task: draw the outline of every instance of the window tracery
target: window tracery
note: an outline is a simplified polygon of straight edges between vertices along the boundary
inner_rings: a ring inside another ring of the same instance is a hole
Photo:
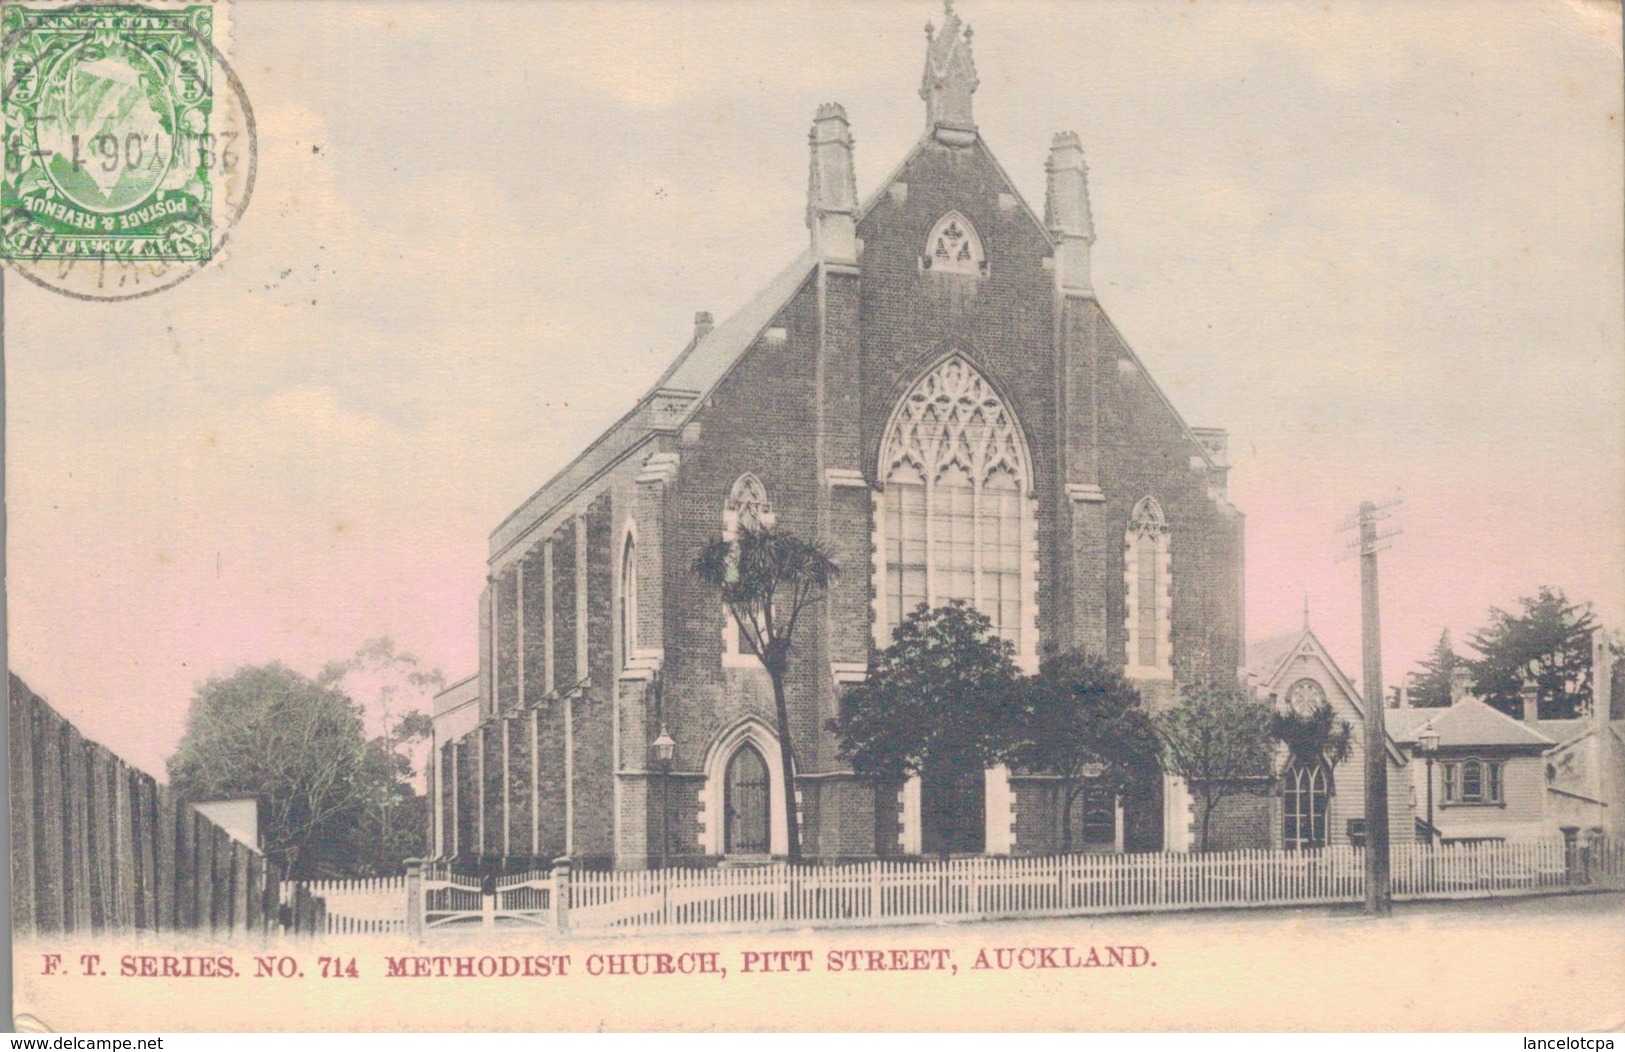
[[[776,520],[766,487],[755,474],[747,472],[736,478],[725,502],[723,516],[723,539],[735,543],[741,530],[760,531],[772,528]],[[723,606],[723,663],[725,667],[759,667],[754,650],[739,628],[731,612]]]
[[[956,354],[929,371],[902,399],[882,446],[879,528],[883,535],[884,576],[879,581],[885,627],[896,627],[920,602],[935,606],[957,598],[969,602],[992,619],[996,633],[1016,644],[1019,654],[1035,649],[1028,592],[1032,585],[1028,554],[1030,472],[1024,439],[1012,413],[980,372]]]
[[[1128,646],[1128,676],[1141,678],[1168,678],[1172,676],[1171,653],[1170,529],[1160,504],[1151,496],[1146,496],[1135,505],[1130,516],[1125,555],[1126,611]]]
[[[979,275],[986,273],[987,266],[981,241],[973,226],[956,211],[950,211],[935,224],[927,240],[925,253],[922,257],[922,267],[935,273]]]
[[[1330,781],[1325,765],[1321,762],[1306,767],[1293,759],[1284,773],[1283,800],[1284,827],[1283,832],[1283,846],[1288,850],[1324,847],[1327,841],[1327,814],[1330,791]]]

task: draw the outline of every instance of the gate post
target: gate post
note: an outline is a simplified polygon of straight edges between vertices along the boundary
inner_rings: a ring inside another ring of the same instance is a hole
[[[554,859],[552,874],[552,903],[556,926],[558,932],[567,934],[570,930],[570,893],[572,861],[569,855]]]
[[[406,928],[408,936],[417,941],[421,941],[424,927],[423,859],[411,858],[405,861],[406,867],[405,892],[406,896]]]
[[[1579,828],[1572,826],[1565,826],[1560,828],[1564,841],[1565,883],[1572,884],[1584,883],[1581,874],[1581,851],[1578,840]]]

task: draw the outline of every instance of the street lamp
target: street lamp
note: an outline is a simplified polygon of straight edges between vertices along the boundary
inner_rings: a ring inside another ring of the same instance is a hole
[[[669,776],[675,752],[676,741],[669,735],[663,722],[659,734],[650,747],[654,762],[660,774],[661,791],[660,798],[661,802],[660,865],[663,870],[667,865],[668,839],[668,796]]]
[[[1434,843],[1434,809],[1433,766],[1440,739],[1439,731],[1428,725],[1417,734],[1417,745],[1426,762],[1427,799],[1426,797],[1428,835],[1430,848]]]

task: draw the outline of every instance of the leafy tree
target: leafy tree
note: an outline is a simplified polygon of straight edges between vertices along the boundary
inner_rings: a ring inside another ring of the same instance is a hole
[[[1538,714],[1541,719],[1571,719],[1588,711],[1592,698],[1592,635],[1597,625],[1587,606],[1570,603],[1561,591],[1542,586],[1536,598],[1520,598],[1521,614],[1492,607],[1488,624],[1469,640],[1482,657],[1468,662],[1477,691],[1486,703],[1516,718],[1521,716],[1520,690],[1532,680],[1538,691]]]
[[[1155,717],[1155,727],[1162,744],[1165,770],[1182,777],[1203,802],[1198,851],[1207,851],[1212,812],[1223,799],[1243,793],[1257,794],[1266,791],[1271,767],[1271,746],[1269,712],[1265,707],[1243,697],[1238,688],[1216,683],[1206,683],[1187,688],[1180,703]]]
[[[1348,721],[1339,719],[1329,703],[1322,701],[1306,713],[1295,709],[1273,712],[1270,717],[1270,736],[1286,745],[1289,753],[1301,766],[1310,767],[1323,760],[1329,768],[1334,768],[1348,758],[1352,743],[1352,727]]]
[[[1454,651],[1449,631],[1445,628],[1432,651],[1414,674],[1409,694],[1410,705],[1417,707],[1445,707],[1451,705],[1451,673],[1464,662]]]
[[[912,775],[951,781],[1002,762],[1020,724],[1020,677],[1011,643],[994,633],[991,619],[960,600],[933,609],[922,603],[894,630],[892,644],[872,656],[867,679],[846,692],[838,718],[828,726],[840,739],[841,754],[857,772],[894,783]],[[944,851],[956,839],[951,827],[943,839]],[[954,816],[951,808],[943,817],[951,825]]]
[[[1158,741],[1150,718],[1142,706],[1139,694],[1116,667],[1095,656],[1072,651],[1047,655],[1038,672],[1025,683],[1018,738],[1010,757],[1027,769],[1061,776],[1062,851],[1072,850],[1072,813],[1075,802],[1086,788],[1096,787],[1120,794],[1143,790],[1153,784],[1160,769]]]
[[[242,668],[231,675],[205,681],[192,701],[183,738],[167,764],[171,786],[188,801],[252,797],[260,800],[261,836],[264,853],[298,879],[365,874],[379,866],[377,828],[367,817],[390,801],[414,795],[405,780],[405,761],[379,742],[365,737],[361,711],[343,694],[276,663]],[[419,821],[415,831],[420,842],[424,828]]]
[[[718,539],[705,546],[692,567],[699,580],[718,590],[746,645],[756,654],[769,676],[773,690],[780,751],[789,860],[801,860],[800,834],[795,805],[794,754],[785,686],[795,633],[804,612],[825,597],[829,583],[839,572],[831,556],[821,545],[772,528],[739,527],[735,539]]]
[[[432,698],[447,685],[441,670],[427,667],[415,655],[398,649],[388,636],[366,640],[351,658],[328,663],[315,678],[319,684],[341,692],[360,704],[367,738],[381,740],[387,750],[405,757],[409,767],[408,779],[420,789],[426,789],[425,776],[432,729]]]

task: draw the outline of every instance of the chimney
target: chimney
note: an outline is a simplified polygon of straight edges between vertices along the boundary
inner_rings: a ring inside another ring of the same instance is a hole
[[[1466,699],[1470,685],[1469,673],[1466,667],[1462,665],[1456,665],[1450,673],[1450,704],[1454,706]]]
[[[839,103],[825,103],[818,108],[809,136],[811,150],[807,220],[814,253],[820,262],[855,265],[857,261],[855,218],[857,206],[852,138],[845,109]]]
[[[1526,683],[1520,690],[1520,698],[1522,706],[1522,718],[1525,722],[1532,723],[1537,722],[1539,717],[1538,712],[1539,691],[1537,686],[1533,683]]]
[[[704,339],[713,329],[713,315],[707,311],[700,311],[695,313],[694,322],[694,340],[696,344]]]
[[[925,28],[928,45],[925,67],[919,94],[927,103],[928,129],[936,140],[945,145],[959,147],[968,146],[976,142],[977,132],[973,116],[972,97],[979,84],[972,55],[970,26],[964,25],[953,9],[953,0],[944,0],[944,26],[939,34],[929,22]]]
[[[1096,238],[1088,196],[1087,171],[1080,139],[1074,131],[1055,134],[1047,164],[1046,225],[1057,243],[1054,268],[1057,284],[1062,292],[1093,296],[1090,268],[1090,250]]]

